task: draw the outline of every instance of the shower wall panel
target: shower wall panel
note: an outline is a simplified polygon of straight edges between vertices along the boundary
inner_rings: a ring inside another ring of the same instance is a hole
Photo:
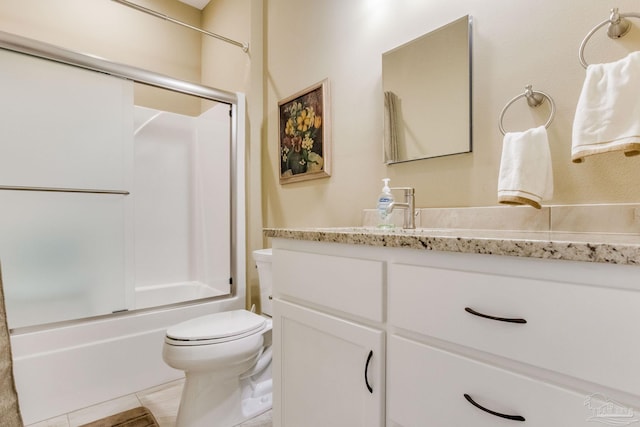
[[[194,266],[197,275],[201,281],[226,293],[230,292],[229,285],[231,258],[231,210],[230,206],[231,192],[231,145],[229,105],[219,104],[196,118],[196,134],[194,202],[194,241],[198,251]]]
[[[198,117],[192,117],[140,107],[135,109],[135,266],[135,280],[137,289],[153,286],[204,284],[213,289],[211,295],[229,294],[230,262],[230,233],[231,223],[230,200],[230,140],[229,107],[221,103]]]

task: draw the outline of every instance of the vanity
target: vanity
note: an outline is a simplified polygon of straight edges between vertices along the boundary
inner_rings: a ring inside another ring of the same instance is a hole
[[[593,426],[595,421],[610,425],[626,425],[640,421],[640,238],[636,236],[569,233],[439,229],[389,230],[356,227],[323,229],[265,229],[265,236],[272,238],[274,286],[274,425],[282,427],[357,426],[421,427],[430,426]]]

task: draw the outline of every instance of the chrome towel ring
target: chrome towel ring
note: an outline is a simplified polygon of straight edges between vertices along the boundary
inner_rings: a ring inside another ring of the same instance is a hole
[[[506,132],[503,126],[503,121],[506,110],[516,101],[523,97],[525,97],[529,106],[532,107],[537,107],[544,102],[544,98],[548,98],[551,107],[550,116],[544,126],[548,128],[555,116],[555,104],[552,98],[547,94],[541,91],[536,91],[532,90],[532,85],[527,85],[525,88],[525,92],[515,97],[508,102],[503,109],[500,115],[499,122],[499,129],[504,136]]]
[[[584,50],[588,40],[592,37],[595,32],[605,25],[609,24],[607,31],[608,36],[613,39],[621,38],[629,31],[631,26],[630,22],[626,19],[627,17],[640,18],[640,13],[629,13],[621,14],[618,12],[618,8],[612,8],[609,19],[608,19],[595,26],[585,37],[580,46],[578,54],[579,60],[582,66],[586,69],[588,65],[584,58]]]

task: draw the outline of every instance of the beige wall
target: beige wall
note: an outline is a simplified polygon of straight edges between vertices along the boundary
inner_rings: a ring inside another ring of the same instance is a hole
[[[53,44],[71,50],[94,55],[113,61],[135,66],[188,81],[200,82],[201,66],[201,36],[197,32],[137,11],[109,0],[1,0],[0,5],[0,30]],[[136,102],[141,105],[189,114],[199,114],[200,102],[196,99],[145,86],[137,85],[136,90]],[[174,0],[135,0],[141,5],[196,26],[200,25],[201,11]]]
[[[496,206],[496,189],[502,139],[497,124],[500,111],[511,98],[523,92],[526,83],[550,94],[557,104],[557,116],[549,130],[555,178],[555,198],[549,203],[566,204],[639,201],[640,197],[640,158],[626,158],[621,154],[605,154],[577,165],[570,162],[571,128],[577,100],[586,73],[577,60],[577,50],[583,38],[592,27],[608,18],[610,8],[616,6],[623,12],[639,12],[637,0],[610,1],[586,0],[578,2],[552,0],[511,2],[459,0],[447,2],[431,0],[269,0],[267,13],[268,139],[263,160],[263,193],[265,204],[265,225],[278,227],[359,225],[361,209],[373,207],[384,176],[390,176],[392,186],[415,186],[417,207]],[[473,153],[387,166],[382,165],[381,155],[383,107],[381,83],[381,53],[466,14],[474,17],[473,44]],[[333,176],[326,179],[283,185],[278,184],[277,101],[327,77],[331,85],[333,136]],[[608,62],[640,48],[639,21],[632,18],[633,32],[618,41],[609,40],[602,29],[587,46],[586,59],[592,62]],[[524,105],[511,109],[505,120],[506,129],[522,130],[546,122],[546,106],[533,111]]]

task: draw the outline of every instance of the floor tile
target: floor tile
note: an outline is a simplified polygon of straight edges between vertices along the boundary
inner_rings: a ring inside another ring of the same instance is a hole
[[[76,427],[114,414],[141,406],[140,402],[136,395],[132,394],[96,405],[73,412],[68,414],[70,427]]]
[[[184,384],[184,378],[149,389],[137,393],[140,402],[151,411],[161,427],[175,427],[176,418]],[[266,413],[252,419],[236,427],[272,427],[271,414],[271,410]]]
[[[185,379],[181,379],[139,392],[137,395],[142,405],[148,408],[152,413],[161,427],[174,427],[179,406],[182,391]]]
[[[271,410],[265,413],[250,420],[237,427],[272,427],[272,415]]]
[[[28,427],[75,427],[130,409],[140,406],[145,406],[151,411],[161,427],[174,427],[184,384],[184,379],[164,384],[139,392],[83,409],[58,417],[27,426]],[[271,410],[242,424],[236,427],[272,427]]]

